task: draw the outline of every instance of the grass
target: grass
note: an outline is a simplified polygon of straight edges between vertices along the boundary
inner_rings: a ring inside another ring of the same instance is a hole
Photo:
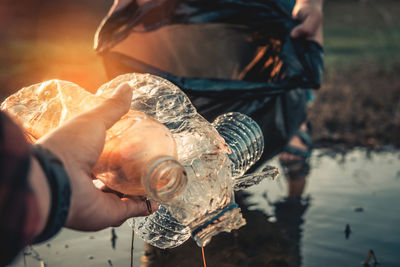
[[[327,68],[337,68],[346,65],[354,65],[378,63],[386,66],[400,61],[400,53],[397,52],[399,48],[400,40],[400,20],[397,14],[400,12],[400,6],[397,1],[384,1],[372,0],[368,1],[364,4],[360,1],[349,0],[345,1],[339,1],[326,1],[324,12],[325,16],[324,25],[325,50],[326,54],[325,63]]]
[[[313,138],[319,146],[343,145],[347,147],[358,146],[365,146],[373,148],[380,148],[385,145],[393,145],[400,148],[400,141],[398,137],[400,133],[400,82],[397,76],[400,71],[400,20],[397,14],[400,10],[400,5],[395,1],[387,1],[369,0],[364,4],[360,1],[326,1],[324,32],[325,42],[324,46],[326,55],[325,60],[325,74],[323,86],[317,94],[317,99],[310,109],[309,118],[314,126]]]

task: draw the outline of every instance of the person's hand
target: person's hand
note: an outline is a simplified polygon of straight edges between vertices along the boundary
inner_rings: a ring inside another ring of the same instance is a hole
[[[309,40],[315,41],[322,45],[323,40],[322,27],[323,14],[322,10],[323,0],[297,0],[292,12],[292,15],[294,19],[301,21],[302,22],[291,31],[291,37],[296,38],[303,37]]]
[[[37,143],[48,149],[58,156],[63,163],[70,178],[71,186],[71,201],[69,215],[66,223],[66,227],[84,231],[99,230],[111,226],[116,226],[122,223],[130,217],[150,215],[144,198],[140,197],[134,198],[119,198],[116,194],[103,192],[97,189],[92,183],[91,170],[96,163],[102,151],[104,145],[106,134],[106,130],[119,120],[129,109],[132,96],[132,90],[128,84],[124,84],[119,87],[111,98],[106,100],[97,107],[70,120],[66,123],[38,140]],[[152,211],[158,210],[158,205],[151,201]]]

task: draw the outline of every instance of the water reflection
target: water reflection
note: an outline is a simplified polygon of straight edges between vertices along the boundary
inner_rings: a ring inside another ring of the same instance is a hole
[[[349,267],[358,266],[377,266],[400,266],[400,226],[400,175],[400,150],[368,154],[363,150],[350,151],[347,155],[333,154],[324,150],[315,150],[312,159],[313,170],[307,178],[287,179],[282,174],[276,181],[266,181],[241,193],[238,197],[248,224],[234,233],[217,235],[205,249],[208,267],[219,266],[304,266],[308,267],[333,266]],[[128,266],[130,260],[131,228],[126,224],[115,229],[115,233],[118,237],[116,250],[110,244],[110,229],[88,234],[65,229],[55,238],[50,241],[51,245],[43,244],[34,246],[35,251],[27,250],[12,267],[39,266],[42,259],[48,266],[67,267],[72,266]],[[192,240],[182,246],[171,250],[157,250],[148,246],[144,249],[144,242],[137,238],[135,240],[134,266],[181,266],[198,267],[203,266],[201,251]],[[350,237],[346,239],[346,224],[350,226]],[[269,165],[279,166],[276,158]],[[374,251],[374,257],[368,251]]]
[[[213,238],[211,243],[205,247],[205,251],[206,261],[208,266],[296,266],[301,266],[302,260],[300,250],[300,242],[302,235],[302,225],[304,222],[304,215],[310,204],[310,197],[302,197],[307,179],[305,175],[293,177],[288,176],[286,180],[287,184],[288,192],[286,196],[280,200],[269,203],[273,208],[273,214],[267,214],[263,211],[251,209],[252,205],[247,200],[252,195],[244,191],[242,191],[236,194],[236,201],[240,206],[247,223],[245,226],[231,233],[223,233]],[[201,253],[201,249],[191,240],[181,246],[173,249],[162,250],[149,245],[145,245],[144,254],[142,257],[142,267],[177,266],[203,266]]]
[[[313,169],[309,176],[300,175],[288,178],[282,175],[276,181],[251,188],[237,196],[248,224],[234,233],[216,236],[205,249],[208,266],[340,266],[344,267],[357,266],[380,266],[399,266],[400,232],[400,205],[395,204],[400,202],[400,187],[399,178],[400,154],[398,150],[374,153],[360,149],[342,153],[334,153],[329,150],[315,150],[311,161]],[[142,266],[202,266],[200,249],[191,241],[181,247],[171,250],[161,251],[148,246],[145,250],[146,255],[142,259]],[[277,159],[270,164],[278,166]]]
[[[266,181],[243,192],[238,197],[248,224],[234,233],[217,235],[205,249],[208,267],[218,266],[303,266],[307,267],[334,266],[346,267],[376,265],[375,260],[382,266],[400,266],[400,204],[400,174],[400,150],[368,154],[363,150],[350,151],[347,155],[332,155],[323,150],[317,150],[313,152],[312,163],[313,169],[308,178],[286,180],[283,174],[276,181]],[[118,236],[116,250],[110,244],[110,229],[92,233],[84,233],[65,229],[55,238],[48,242],[51,246],[45,243],[33,247],[35,251],[29,250],[16,261],[12,267],[39,266],[42,259],[48,266],[68,267],[73,266],[128,266],[130,261],[131,228],[126,224],[114,229]],[[137,237],[135,241],[134,266],[181,266],[198,267],[203,266],[201,251],[191,240],[179,248],[169,250],[159,250],[149,247],[144,248],[144,242]],[[346,224],[350,226],[350,237],[346,239]],[[269,163],[274,166],[280,165],[276,159]],[[368,251],[374,251],[374,257]]]

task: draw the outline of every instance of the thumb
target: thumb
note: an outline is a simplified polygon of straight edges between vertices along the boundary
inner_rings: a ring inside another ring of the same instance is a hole
[[[119,120],[122,116],[128,112],[130,107],[132,96],[132,89],[128,83],[124,83],[119,85],[116,89],[111,97],[107,99],[97,107],[90,111],[90,113],[98,115],[96,117],[100,119],[104,122],[106,129],[110,128],[113,124]]]

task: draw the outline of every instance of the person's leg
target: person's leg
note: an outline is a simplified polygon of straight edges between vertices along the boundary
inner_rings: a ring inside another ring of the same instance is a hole
[[[310,147],[301,139],[301,137],[296,134],[290,139],[289,144],[289,146],[296,148],[303,151],[309,151]],[[279,156],[280,161],[285,162],[293,161],[296,160],[300,160],[302,159],[302,155],[288,152],[290,151],[284,150]],[[305,121],[300,127],[300,130],[304,132],[308,132],[309,130]]]
[[[308,123],[304,122],[290,140],[287,146],[285,147],[283,152],[279,155],[279,159],[281,164],[284,169],[286,175],[289,180],[293,180],[304,179],[308,175],[310,168],[309,159],[311,155],[312,145],[310,133],[310,127]]]

